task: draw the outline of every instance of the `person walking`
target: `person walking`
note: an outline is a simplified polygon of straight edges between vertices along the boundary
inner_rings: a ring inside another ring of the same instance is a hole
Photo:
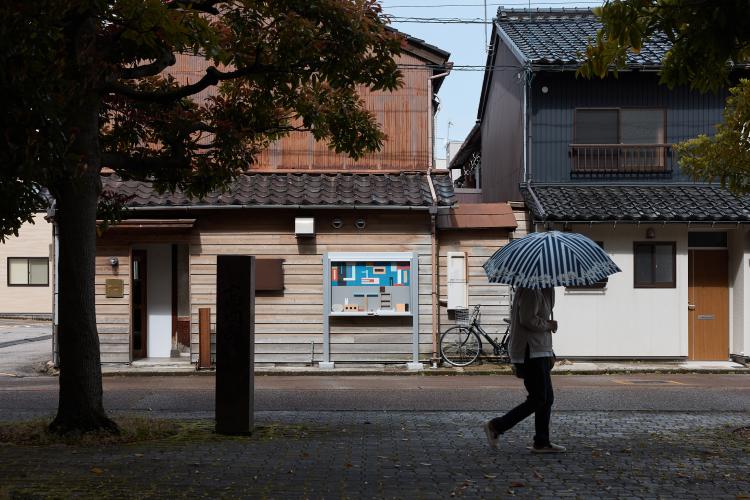
[[[528,393],[527,399],[504,415],[486,422],[483,426],[489,445],[493,448],[497,448],[500,436],[533,413],[535,417],[535,434],[531,451],[535,453],[559,453],[565,451],[565,447],[551,443],[549,429],[551,410],[554,400],[553,388],[550,374],[555,359],[552,344],[552,333],[557,331],[557,322],[553,319],[553,310],[555,298],[554,288],[531,289],[527,288],[517,288],[511,311],[511,330],[509,348],[511,361],[514,365],[518,377],[523,378],[525,387]]]

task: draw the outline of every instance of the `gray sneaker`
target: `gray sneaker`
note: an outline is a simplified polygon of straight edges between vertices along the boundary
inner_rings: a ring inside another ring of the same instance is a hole
[[[539,447],[535,446],[530,447],[531,452],[534,453],[544,454],[549,453],[564,453],[567,449],[563,446],[552,443],[548,445]]]
[[[491,448],[496,449],[498,448],[498,434],[494,431],[492,429],[489,421],[483,424],[483,429],[487,439],[488,444]]]

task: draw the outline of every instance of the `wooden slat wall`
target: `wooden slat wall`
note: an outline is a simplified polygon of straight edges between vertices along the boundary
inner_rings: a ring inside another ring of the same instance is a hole
[[[197,223],[190,256],[191,290],[191,349],[193,362],[197,361],[198,345],[198,308],[211,307],[211,326],[215,329],[215,288],[216,256],[220,254],[241,254],[283,258],[285,291],[281,294],[259,294],[256,299],[256,363],[308,363],[322,360],[323,277],[322,258],[324,252],[418,252],[420,266],[419,281],[420,347],[424,360],[431,356],[431,291],[429,218],[426,214],[412,213],[319,212],[315,214],[317,235],[313,240],[297,240],[293,233],[293,217],[300,214],[292,211],[254,211],[251,216],[226,215],[201,217]],[[333,362],[404,362],[410,360],[412,349],[411,322],[402,318],[333,318],[331,325],[331,355]],[[366,217],[367,229],[360,231],[354,228],[353,220],[358,217]],[[331,229],[330,222],[335,216],[344,219],[344,227],[338,230]]]
[[[375,116],[387,138],[382,149],[355,161],[346,155],[333,152],[322,142],[316,142],[310,133],[294,133],[275,142],[259,157],[254,169],[323,169],[344,170],[351,169],[424,170],[428,164],[428,124],[429,110],[427,78],[433,74],[425,67],[402,69],[404,86],[393,92],[376,91],[375,93],[363,88],[359,91],[366,106]],[[407,53],[397,58],[399,64],[424,66],[423,62]]]
[[[459,230],[443,231],[439,233],[440,289],[440,295],[441,299],[447,299],[447,289],[445,276],[447,271],[447,253],[452,251],[467,252],[469,304],[470,308],[477,304],[481,305],[481,325],[489,333],[503,333],[507,327],[502,318],[509,318],[510,313],[509,296],[509,287],[505,285],[493,284],[489,283],[482,265],[496,250],[508,242],[508,230],[496,229],[498,230]],[[449,318],[445,308],[441,308],[440,322],[442,331],[455,324],[454,318]]]
[[[130,363],[130,246],[126,243],[111,242],[97,245],[95,286],[96,292],[96,317],[100,343],[101,359],[103,363]],[[105,284],[107,279],[122,279],[124,283],[124,296],[120,298],[107,298],[105,294]],[[113,255],[119,259],[119,265],[114,268],[110,265],[110,259]]]
[[[396,58],[398,63],[407,66],[402,68],[404,85],[393,92],[378,91],[373,92],[361,87],[360,93],[367,109],[373,113],[387,138],[382,149],[355,161],[344,154],[338,154],[330,150],[325,142],[316,142],[310,133],[293,133],[271,144],[267,150],[257,157],[252,169],[321,169],[344,170],[376,169],[395,170],[424,170],[429,165],[428,122],[429,118],[428,79],[432,72],[423,61],[405,52]],[[204,59],[180,54],[176,64],[166,71],[182,84],[193,83],[202,77],[208,64]],[[210,88],[195,96],[195,100],[201,101],[216,90]]]

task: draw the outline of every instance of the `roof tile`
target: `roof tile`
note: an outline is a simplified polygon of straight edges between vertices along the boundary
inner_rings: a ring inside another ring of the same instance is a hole
[[[103,190],[116,192],[131,198],[129,206],[133,207],[186,206],[274,206],[313,205],[341,206],[346,205],[379,206],[432,206],[432,198],[426,174],[405,172],[396,174],[370,173],[364,174],[342,173],[301,174],[297,173],[253,173],[238,177],[225,192],[212,192],[201,200],[188,198],[181,191],[160,194],[154,190],[149,182],[124,180],[115,175],[102,176]],[[449,175],[432,175],[439,206],[452,206],[455,202],[452,182]]]
[[[544,11],[503,9],[499,13],[497,21],[498,28],[504,31],[513,42],[531,63],[541,65],[570,65],[577,66],[583,62],[583,55],[589,42],[595,40],[597,32],[602,25],[592,11],[587,9],[569,9]],[[671,47],[671,43],[664,34],[657,34],[645,43],[639,53],[628,52],[626,66],[661,66],[662,60]]]
[[[696,221],[719,222],[750,221],[750,196],[738,197],[720,186],[695,184],[685,185],[551,185],[535,184],[530,188],[526,185],[522,190],[526,203],[531,208],[535,221],[655,221],[678,222]]]

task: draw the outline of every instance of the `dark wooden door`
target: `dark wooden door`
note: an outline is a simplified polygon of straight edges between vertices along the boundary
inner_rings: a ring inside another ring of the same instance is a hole
[[[131,321],[132,343],[132,357],[135,359],[147,357],[147,321],[148,317],[147,310],[147,268],[146,257],[147,255],[145,250],[132,250],[131,274]]]
[[[689,326],[689,360],[729,360],[729,312],[728,289],[728,259],[726,250],[689,250],[689,288],[688,292]]]

